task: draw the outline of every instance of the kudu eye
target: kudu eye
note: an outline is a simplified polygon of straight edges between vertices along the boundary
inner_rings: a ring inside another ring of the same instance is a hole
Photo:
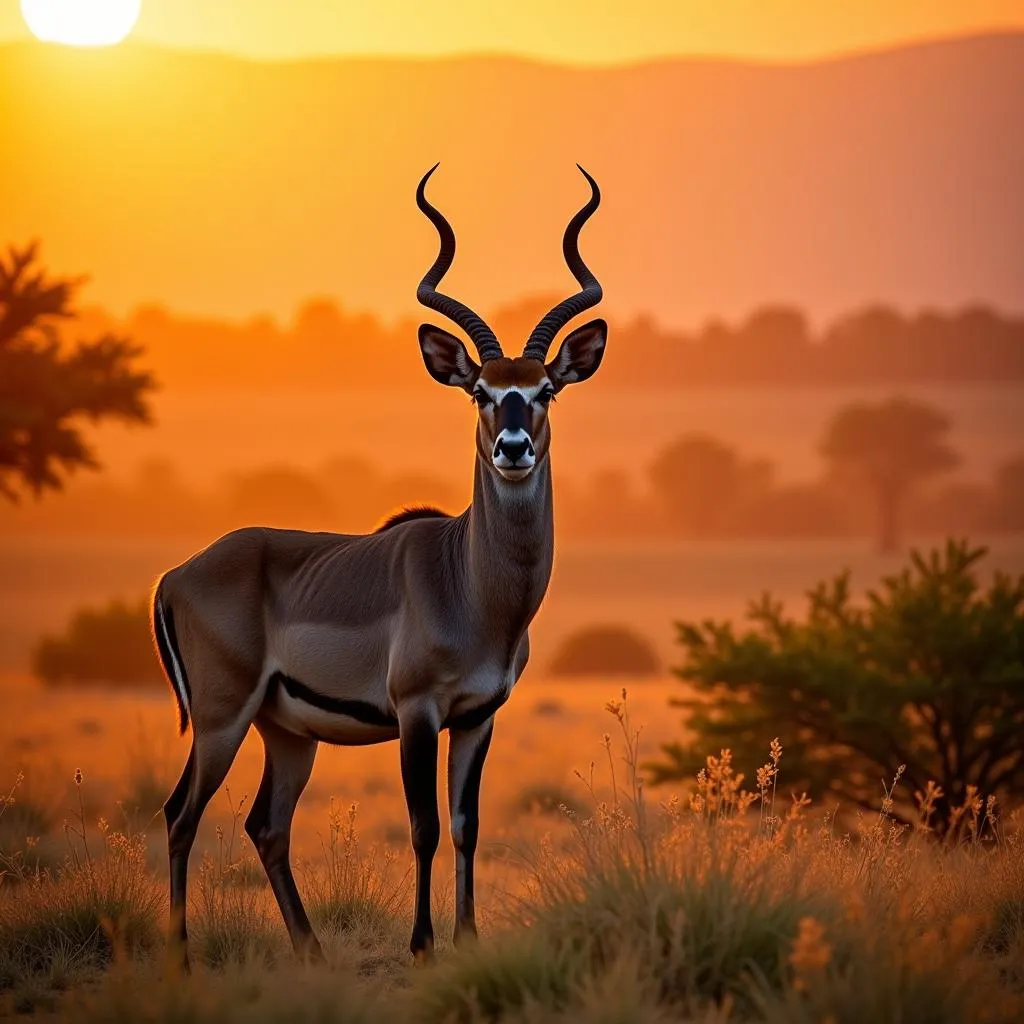
[[[477,389],[473,391],[472,399],[475,404],[481,408],[485,408],[493,404],[493,400],[487,392],[482,389]]]

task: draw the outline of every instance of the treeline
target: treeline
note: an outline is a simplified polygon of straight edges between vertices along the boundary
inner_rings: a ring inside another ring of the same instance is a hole
[[[612,471],[569,510],[581,519],[576,528],[614,530],[632,522],[660,523],[677,533],[694,537],[800,537],[873,534],[880,551],[898,551],[906,534],[936,533],[957,534],[1024,530],[1024,455],[1008,460],[999,467],[991,483],[979,484],[949,478],[962,462],[951,435],[953,422],[940,410],[921,402],[897,396],[877,402],[855,402],[839,409],[827,423],[818,444],[825,470],[819,480],[795,484],[778,483],[770,460],[744,458],[736,450],[705,434],[691,432],[661,450],[647,471],[648,494],[632,498],[628,478]]]
[[[838,411],[821,440],[825,466],[818,480],[781,482],[772,461],[750,457],[706,433],[685,434],[655,454],[648,464],[630,472],[613,467],[586,477],[557,476],[556,527],[564,540],[638,540],[656,537],[702,539],[874,536],[882,548],[894,549],[908,536],[1024,531],[1024,454],[1002,464],[988,482],[971,482],[957,476],[958,456],[949,439],[950,422],[935,410],[900,398],[871,405],[852,405]],[[271,465],[227,475],[204,488],[185,479],[171,462],[151,461],[126,483],[100,477],[77,477],[58,499],[16,506],[0,504],[0,535],[70,533],[99,536],[188,536],[202,542],[237,526],[254,524],[365,533],[402,505],[430,503],[457,514],[469,501],[468,485],[430,474],[385,472],[359,457],[338,457],[310,470],[287,465]]]
[[[390,512],[406,504],[432,503],[451,511],[461,511],[469,496],[439,477],[414,473],[384,474],[359,457],[335,458],[312,470],[284,464],[271,464],[226,475],[207,487],[184,478],[175,464],[159,458],[145,462],[132,479],[122,481],[101,477],[75,477],[60,496],[45,502],[0,506],[0,534],[48,534],[71,533],[81,536],[191,537],[204,542],[230,529],[248,525],[265,525],[298,529],[364,532],[374,529]]]
[[[954,477],[932,481],[909,492],[901,508],[896,537],[884,535],[877,496],[865,486],[859,472],[827,469],[817,480],[780,481],[770,460],[746,457],[735,448],[711,436],[694,432],[683,436],[663,450],[640,477],[611,469],[584,481],[560,480],[557,485],[557,523],[572,538],[609,539],[658,537],[717,540],[747,538],[777,539],[845,537],[875,538],[880,547],[894,549],[908,537],[1024,532],[1024,456],[1004,462],[988,481],[976,482]]]
[[[882,305],[852,311],[814,333],[801,309],[791,305],[763,306],[737,325],[714,319],[694,333],[662,331],[652,320],[643,317],[623,327],[629,346],[634,346],[673,384],[683,386],[711,384],[800,385],[950,383],[1024,381],[1024,318],[1013,318],[981,306],[948,312],[926,311],[911,316]]]
[[[593,382],[598,388],[662,388],[729,385],[757,386],[1013,382],[1024,381],[1024,318],[1005,315],[981,306],[950,312],[929,311],[908,315],[883,305],[856,310],[815,331],[799,307],[779,305],[760,308],[738,323],[711,320],[695,331],[673,331],[660,326],[650,317],[613,321],[606,368]],[[417,318],[386,323],[371,313],[347,311],[329,299],[313,299],[302,306],[288,325],[264,315],[240,322],[184,317],[156,307],[141,308],[121,323],[93,310],[84,320],[85,327],[123,332],[142,346],[161,383],[172,392],[201,390],[388,389],[430,385],[415,349]],[[534,297],[496,311],[489,319],[510,351],[520,345],[554,298]]]

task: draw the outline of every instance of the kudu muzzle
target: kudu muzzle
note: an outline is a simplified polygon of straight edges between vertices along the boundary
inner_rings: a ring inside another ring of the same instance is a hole
[[[536,452],[529,432],[530,422],[528,406],[523,396],[515,391],[505,396],[498,408],[496,416],[497,434],[492,453],[494,467],[504,474],[517,477],[525,476],[535,466]]]

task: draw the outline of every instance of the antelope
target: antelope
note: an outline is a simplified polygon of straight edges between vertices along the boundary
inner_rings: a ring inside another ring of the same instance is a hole
[[[417,301],[459,326],[474,343],[479,364],[456,336],[428,323],[417,331],[423,361],[436,382],[468,392],[476,406],[476,450],[471,505],[458,517],[423,506],[396,513],[372,534],[355,535],[250,527],[229,533],[160,578],[153,596],[152,625],[158,654],[177,702],[179,735],[192,723],[192,744],[182,775],[165,804],[170,872],[171,942],[187,968],[186,892],[188,860],[203,810],[221,785],[251,725],[263,739],[264,771],[245,826],[269,880],[295,951],[305,959],[324,959],[292,875],[289,852],[293,811],[310,777],[319,743],[358,745],[397,740],[415,864],[415,910],[410,949],[417,962],[432,956],[431,867],[440,837],[437,791],[439,732],[449,732],[447,786],[456,871],[454,942],[475,936],[474,871],[481,780],[496,713],[505,703],[529,659],[528,630],[548,587],[553,561],[553,518],[549,404],[566,385],[588,379],[601,364],[608,330],[604,320],[594,320],[568,333],[551,362],[544,362],[555,336],[572,318],[601,301],[602,288],[579,255],[578,233],[601,203],[597,182],[581,167],[592,195],[565,229],[562,254],[582,290],[554,306],[533,329],[520,356],[506,357],[493,330],[466,305],[436,290],[454,260],[456,241],[452,226],[424,195],[435,166],[420,180],[415,199],[440,236],[439,253],[417,289]]]

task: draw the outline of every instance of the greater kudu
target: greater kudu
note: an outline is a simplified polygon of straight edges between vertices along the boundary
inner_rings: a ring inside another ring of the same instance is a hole
[[[455,257],[455,236],[446,219],[424,197],[429,171],[418,185],[417,203],[440,234],[440,253],[417,289],[418,300],[466,330],[480,357],[479,366],[456,337],[433,325],[420,326],[419,343],[427,369],[438,382],[468,391],[478,408],[472,504],[458,517],[433,509],[407,509],[367,536],[246,527],[228,534],[162,577],[153,596],[153,628],[159,655],[176,695],[181,733],[192,720],[193,743],[182,775],[164,807],[169,838],[171,937],[185,959],[187,862],[201,815],[226,774],[251,725],[261,734],[266,753],[263,777],[246,822],[297,952],[315,958],[323,957],[295,884],[288,856],[294,808],[310,776],[319,741],[350,746],[399,739],[401,770],[416,861],[415,921],[410,946],[417,959],[431,952],[430,875],[440,831],[436,792],[439,731],[449,730],[448,785],[452,838],[456,854],[456,940],[475,931],[473,869],[481,776],[496,714],[528,662],[528,629],[548,586],[554,554],[548,404],[565,385],[590,378],[601,362],[608,327],[597,319],[568,334],[552,362],[543,362],[556,333],[579,313],[599,302],[603,291],[578,252],[579,230],[600,204],[599,187],[585,170],[593,195],[565,229],[563,253],[582,290],[554,307],[535,327],[520,357],[505,357],[493,331],[468,307],[435,290]]]

